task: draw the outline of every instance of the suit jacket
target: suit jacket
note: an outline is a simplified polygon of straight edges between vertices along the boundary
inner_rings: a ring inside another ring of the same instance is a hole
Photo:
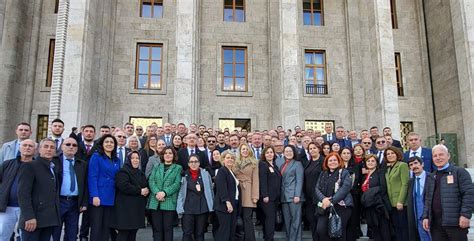
[[[128,156],[131,151],[131,149],[124,146],[125,152],[125,154],[124,158],[123,163],[120,163],[120,168],[122,168],[127,159]],[[118,157],[119,153],[118,146],[117,148],[117,157],[119,160],[120,162],[120,158]]]
[[[92,155],[92,156],[88,164],[88,176],[89,204],[93,204],[92,203],[94,197],[99,197],[101,206],[113,206],[115,201],[115,174],[120,170],[119,163],[119,159],[116,157],[109,158],[104,154],[97,152]]]
[[[21,212],[19,222],[20,228],[25,228],[25,222],[31,219],[37,219],[37,228],[43,228],[56,226],[60,225],[59,197],[58,164],[53,168],[54,174],[51,171],[49,161],[39,157],[36,160],[23,164],[20,170],[18,188],[18,199]]]
[[[90,159],[92,155],[92,154],[96,152],[98,148],[98,144],[96,143],[99,141],[94,141],[94,142],[92,146],[89,151],[88,153],[87,150],[85,143],[81,140],[82,141],[78,141],[78,152],[76,153],[76,157],[84,161],[88,162]]]
[[[433,172],[433,171],[437,170],[432,160],[432,150],[428,148],[422,147],[421,154],[421,158],[423,161],[424,166],[424,170],[429,173]],[[409,150],[404,153],[404,161],[407,162],[408,162],[412,150]]]
[[[259,173],[260,201],[262,201],[264,197],[269,197],[269,201],[279,201],[280,197],[281,185],[281,175],[280,171],[277,166],[272,166],[266,161],[260,161],[259,164],[259,169],[258,167]]]
[[[300,201],[304,201],[303,185],[304,179],[304,170],[303,166],[300,162],[295,160],[291,160],[284,171],[282,175],[281,196],[281,202],[286,203],[293,202],[293,197],[300,197]],[[279,169],[282,170],[282,168]]]
[[[0,152],[0,164],[7,160],[15,159],[17,155],[17,153],[15,153],[15,151],[18,140],[12,140],[14,141],[7,142],[3,144],[1,149]]]
[[[189,155],[188,150],[187,148],[181,148],[178,152],[178,162],[176,162],[182,166],[182,168],[183,172],[189,169],[188,163],[189,159]],[[205,152],[201,151],[196,147],[194,150],[194,153],[199,156],[200,162],[200,167],[205,169],[208,170],[209,170],[209,160],[208,162],[207,154]]]
[[[88,166],[87,162],[77,158],[75,158],[74,163],[74,169],[76,177],[77,182],[78,194],[78,210],[82,207],[87,207],[88,203],[88,194],[87,177],[88,173],[87,172]],[[57,162],[59,176],[58,174],[58,180],[59,180],[58,184],[61,189],[63,178],[63,155],[62,155],[57,159],[54,161]],[[61,193],[60,190],[59,193]]]
[[[415,213],[414,194],[415,185],[416,181],[414,175],[409,181],[408,185],[407,196],[407,205],[408,225],[408,229],[409,233],[410,241],[418,241],[420,240],[418,231],[417,226],[417,218]],[[426,178],[424,188],[422,191],[422,195],[423,199],[422,203],[424,204],[425,196],[425,192],[427,185],[428,181],[435,181],[434,176],[430,173],[426,172]],[[421,215],[419,216],[420,220],[422,218],[423,210],[421,210]]]
[[[309,164],[310,160],[309,161],[308,157],[306,153],[306,150],[303,149],[298,156],[298,159],[302,164],[305,169],[308,164]]]
[[[172,146],[173,144],[173,140],[174,136],[175,135],[171,134],[170,141],[168,144],[166,141],[165,135],[164,135],[160,137],[158,138],[162,140],[166,143],[167,146]]]
[[[407,164],[398,160],[395,165],[387,168],[385,175],[387,183],[387,191],[391,205],[395,207],[397,203],[401,203],[405,205],[407,204],[407,193],[409,177],[409,169]]]
[[[216,176],[215,181],[216,189],[214,199],[214,210],[227,213],[227,209],[226,202],[229,201],[232,203],[234,212],[236,212],[238,209],[240,197],[240,187],[236,185],[235,179],[232,175],[230,170],[226,167],[221,167],[218,172]],[[239,196],[237,200],[235,199],[237,190],[239,192]]]
[[[328,135],[329,134],[326,134],[322,135],[322,136],[325,142],[329,142],[327,137]],[[334,132],[330,134],[332,135],[332,137],[331,142],[335,140],[336,138],[336,136]]]
[[[276,157],[275,161],[274,162],[276,166],[280,169],[283,164],[284,164],[285,160],[284,156],[282,155],[284,154],[280,154],[281,156],[282,157],[277,156],[279,155],[275,153]]]
[[[392,144],[392,146],[402,149],[401,142],[399,140],[393,139]]]
[[[352,142],[350,140],[342,139],[334,139],[330,142],[333,143],[337,142],[340,145],[341,149],[345,147],[353,148],[352,147]]]

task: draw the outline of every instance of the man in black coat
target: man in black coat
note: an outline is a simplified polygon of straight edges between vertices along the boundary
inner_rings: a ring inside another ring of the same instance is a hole
[[[206,153],[199,150],[196,145],[197,138],[196,134],[192,133],[189,134],[185,136],[186,140],[187,148],[181,148],[178,152],[178,164],[180,164],[183,168],[183,174],[188,168],[189,170],[188,160],[189,162],[189,156],[193,154],[195,154],[199,156],[200,163],[200,167],[205,169],[209,169],[209,164],[207,155]]]
[[[87,209],[88,199],[87,184],[86,180],[87,176],[87,163],[84,161],[75,157],[78,150],[78,145],[76,140],[72,138],[66,138],[61,146],[62,153],[56,163],[59,171],[58,178],[60,189],[60,208],[61,224],[54,229],[53,236],[54,241],[59,241],[61,236],[62,226],[64,224],[65,228],[64,241],[74,241],[77,239],[78,229],[79,214]]]
[[[53,159],[56,152],[56,143],[51,139],[44,139],[40,142],[39,149],[39,157],[34,161],[26,163],[23,165],[20,171],[18,193],[18,199],[21,212],[20,217],[19,225],[22,230],[20,238],[24,241],[34,240],[45,241],[49,241],[51,237],[54,228],[60,224],[59,205],[58,166],[54,164]]]
[[[451,163],[449,163],[450,155],[446,146],[439,144],[432,148],[433,161],[437,169],[433,173],[435,177],[434,181],[426,182],[425,193],[425,203],[423,213],[423,228],[431,234],[433,241],[442,241],[447,240],[466,241],[473,209],[474,201],[474,185],[468,172],[463,168],[455,166]]]
[[[21,155],[16,158],[8,160],[0,164],[0,240],[8,240],[13,233],[17,222],[19,221],[20,211],[18,200],[18,189],[19,171],[24,163],[31,162],[35,154],[36,143],[29,139],[27,139],[20,142],[20,149]]]

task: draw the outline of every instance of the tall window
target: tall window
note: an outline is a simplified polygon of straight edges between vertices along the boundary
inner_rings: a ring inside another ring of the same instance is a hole
[[[54,12],[55,14],[58,13],[59,4],[59,0],[55,0],[55,5]]]
[[[136,76],[135,89],[162,89],[162,45],[158,44],[137,44]]]
[[[309,25],[322,26],[324,25],[323,12],[323,0],[303,0],[303,17],[304,25]]]
[[[245,0],[224,0],[224,21],[235,22],[245,22]]]
[[[406,139],[406,138],[409,133],[414,131],[413,122],[409,122],[405,121],[406,122],[400,122],[400,126],[401,142],[403,149],[406,150],[408,149],[408,143]]]
[[[53,67],[54,59],[55,43],[55,39],[50,39],[49,46],[48,62],[47,67],[47,74],[46,83],[46,87],[51,87],[52,83],[52,79]]]
[[[48,120],[49,116],[47,115],[38,115],[37,128],[37,133],[36,140],[38,143],[43,139],[47,137],[48,133]]]
[[[305,50],[305,74],[306,94],[318,94],[323,95],[328,94],[327,82],[326,73],[326,62],[325,51],[319,50]]]
[[[149,18],[162,18],[163,12],[163,0],[141,0],[140,9],[140,17]]]
[[[398,96],[404,96],[403,82],[402,73],[401,58],[400,53],[395,53],[395,60],[396,78],[397,86]]]
[[[335,121],[333,120],[305,120],[305,128],[306,130],[310,129],[317,130],[321,131],[322,134],[326,134],[325,130],[325,126],[328,124],[332,125],[333,129],[335,125]]]
[[[396,0],[390,0],[390,8],[391,12],[392,28],[394,29],[398,29],[397,15],[396,6]]]
[[[222,77],[223,81],[222,86],[222,91],[238,91],[243,92],[247,91],[247,48],[243,47],[222,47],[222,58],[223,62]]]

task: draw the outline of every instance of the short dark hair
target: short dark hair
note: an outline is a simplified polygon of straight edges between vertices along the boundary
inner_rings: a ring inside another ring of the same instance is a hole
[[[111,158],[113,159],[117,159],[117,148],[118,144],[117,140],[114,136],[110,134],[105,134],[107,135],[102,136],[99,140],[97,144],[97,152],[100,154],[105,155],[105,152],[103,148],[103,144],[105,140],[106,139],[111,137],[114,142],[114,148],[111,154]]]
[[[262,152],[260,157],[259,157],[261,161],[266,161],[266,157],[265,156],[266,152],[270,149],[275,153],[275,151],[273,147],[272,146],[268,146],[264,148]],[[273,160],[274,162],[276,159],[276,155],[274,155]]]
[[[378,127],[377,126],[373,126],[369,129],[371,130],[374,129],[378,129]]]
[[[29,127],[31,130],[31,125],[29,123],[25,122],[21,122],[19,123],[18,123],[16,127],[18,128],[20,125],[24,125]]]
[[[173,155],[173,163],[176,163],[177,159],[177,154],[174,148],[175,147],[170,146],[166,146],[161,153],[161,157],[160,158],[162,163],[164,163],[165,162],[164,157],[165,151],[167,150],[171,150]]]
[[[390,131],[391,129],[391,128],[387,126],[388,127],[384,127],[383,130],[389,129]]]
[[[57,118],[55,119],[50,123],[60,123],[64,125],[64,123],[61,119]]]
[[[407,163],[410,164],[412,162],[418,161],[421,165],[423,165],[423,161],[420,157],[416,156],[414,156],[410,158],[409,159]]]
[[[107,125],[104,125],[100,126],[100,129],[109,129],[111,128]]]
[[[95,133],[96,130],[94,125],[89,124],[85,125],[82,129],[88,128],[92,128],[94,131]]]

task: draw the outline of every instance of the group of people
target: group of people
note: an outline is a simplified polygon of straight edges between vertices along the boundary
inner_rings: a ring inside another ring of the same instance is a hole
[[[250,132],[244,129],[234,131],[209,128],[203,126],[165,123],[162,128],[154,124],[145,128],[126,123],[123,128],[100,126],[98,139],[94,125],[85,125],[64,138],[64,121],[55,118],[50,125],[51,136],[36,143],[30,139],[31,127],[27,122],[18,124],[16,130],[17,139],[3,144],[0,154],[0,241],[13,240],[18,232],[22,241],[37,240],[78,240],[105,241],[111,240],[128,241],[136,240],[137,231],[148,223],[152,226],[154,240],[173,241],[173,229],[180,222],[184,240],[202,240],[211,223],[214,240],[255,240],[255,225],[262,225],[265,240],[274,240],[275,230],[284,225],[287,241],[302,240],[302,230],[306,227],[310,230],[313,240],[335,240],[352,241],[366,235],[377,241],[382,240],[435,240],[466,240],[474,203],[474,186],[467,170],[451,163],[448,148],[442,144],[429,148],[421,147],[421,136],[413,132],[407,136],[408,150],[403,153],[400,141],[393,139],[389,127],[384,128],[381,135],[376,126],[360,132],[346,130],[341,126],[326,125],[324,135],[319,131],[297,127],[285,131],[280,125],[276,129]],[[329,232],[330,216],[335,214],[341,219],[340,235],[336,237]],[[367,234],[362,234],[360,223],[365,222],[369,228]]]

